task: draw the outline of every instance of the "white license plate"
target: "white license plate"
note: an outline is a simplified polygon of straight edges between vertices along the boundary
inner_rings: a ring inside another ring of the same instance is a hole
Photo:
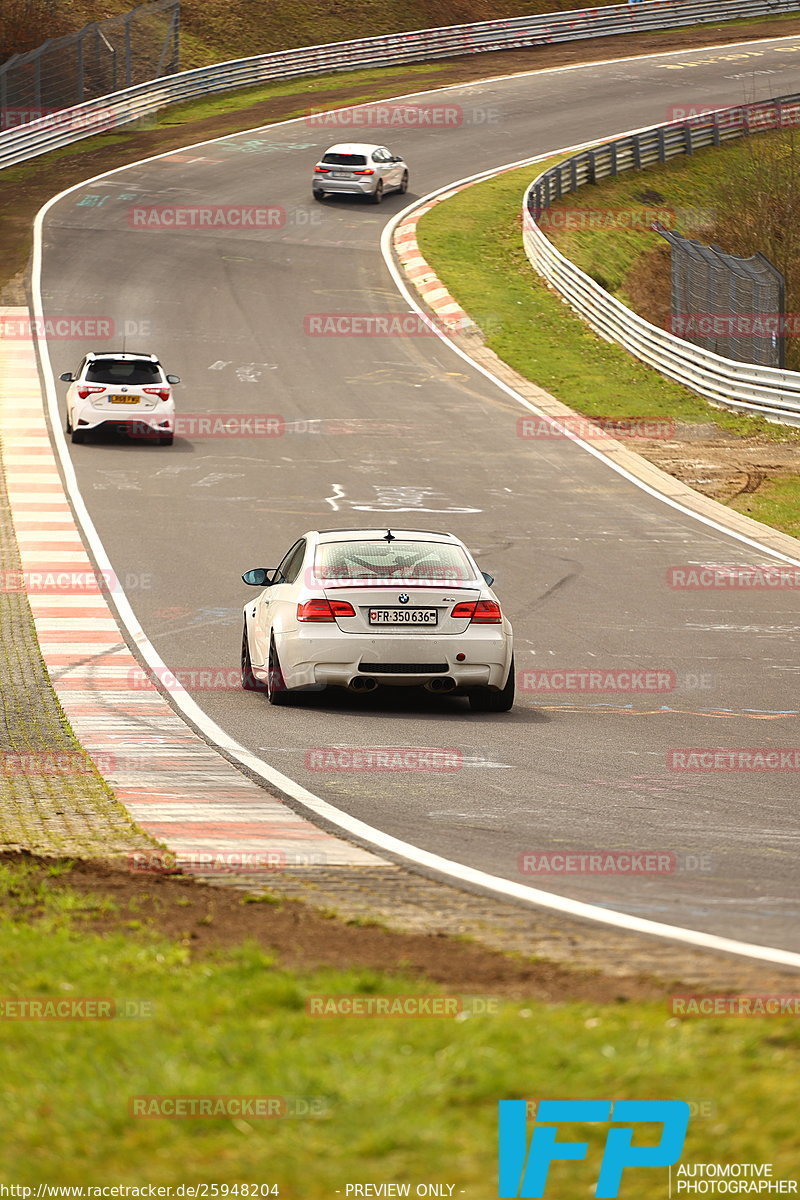
[[[369,624],[374,625],[436,625],[438,618],[436,609],[409,608],[374,608],[369,610]]]
[[[342,179],[349,180],[357,178],[353,173],[349,172],[331,172],[331,177],[335,179]]]

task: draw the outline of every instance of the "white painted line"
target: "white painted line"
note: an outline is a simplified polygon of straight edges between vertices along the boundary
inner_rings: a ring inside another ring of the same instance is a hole
[[[347,814],[290,779],[238,743],[211,719],[182,688],[176,688],[171,694],[176,707],[214,744],[251,772],[315,816],[380,851],[389,853],[462,884],[469,884],[497,895],[630,932],[658,936],[704,949],[715,950],[780,965],[800,968],[800,953],[752,944],[646,919],[577,901],[499,877],[436,855],[387,834]],[[111,563],[81,494],[62,429],[55,380],[46,341],[36,331],[52,434],[76,517],[100,569],[112,571]],[[43,325],[41,280],[43,222],[50,209],[67,195],[100,179],[167,157],[173,150],[94,177],[51,197],[35,218],[32,272],[33,309],[39,328]],[[119,593],[114,597],[120,620],[149,666],[155,670],[168,669],[142,628],[125,594]],[[734,537],[738,536],[648,487],[579,439],[575,439],[582,447],[649,494],[698,521]],[[391,234],[395,226],[431,197],[410,206],[384,228],[380,245],[397,287],[417,312],[425,316],[405,285],[390,255]],[[530,411],[539,412],[536,408],[463,353],[434,327],[434,332],[461,357]],[[558,153],[573,152],[592,143],[583,143],[563,151],[555,150],[516,162],[511,167],[535,163]],[[460,84],[391,98],[397,100],[470,86]],[[551,69],[557,71],[587,69],[628,60],[616,60]],[[239,132],[234,136],[303,121],[303,117]],[[741,536],[738,540],[757,547],[771,556],[793,561]],[[227,139],[219,138],[185,147],[185,151]],[[674,56],[662,53],[633,57],[645,59]],[[497,174],[496,170],[468,178],[476,179]],[[797,40],[790,38],[760,40],[766,42]],[[450,191],[457,183],[438,191]],[[689,57],[689,51],[674,52]],[[495,81],[513,77],[499,76]]]

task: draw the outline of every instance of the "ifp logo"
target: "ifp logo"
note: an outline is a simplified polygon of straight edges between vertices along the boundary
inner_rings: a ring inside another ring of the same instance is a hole
[[[588,1142],[557,1141],[558,1125],[564,1123],[612,1123],[606,1138],[595,1194],[599,1198],[617,1198],[625,1167],[667,1167],[678,1161],[682,1152],[690,1115],[690,1105],[683,1101],[539,1101],[530,1147],[527,1141],[527,1102],[523,1100],[499,1101],[499,1200],[530,1200],[544,1196],[551,1162],[585,1159]],[[653,1123],[661,1126],[660,1140],[655,1144],[633,1145],[634,1124]]]

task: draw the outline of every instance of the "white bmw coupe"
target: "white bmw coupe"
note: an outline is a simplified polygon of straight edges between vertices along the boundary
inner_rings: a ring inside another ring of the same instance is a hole
[[[270,704],[284,704],[298,692],[336,684],[363,693],[381,686],[423,687],[432,692],[465,694],[476,712],[506,712],[513,706],[515,687],[512,629],[491,587],[493,578],[480,570],[464,544],[452,534],[413,530],[359,529],[306,532],[289,550],[276,568],[255,568],[242,575],[244,583],[261,589],[259,596],[245,605],[241,659],[243,688],[267,693]]]

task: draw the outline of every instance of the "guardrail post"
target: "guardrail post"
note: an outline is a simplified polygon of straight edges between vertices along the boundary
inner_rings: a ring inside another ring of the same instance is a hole
[[[719,114],[716,110],[713,114],[712,125],[713,123],[713,145],[717,147],[721,145],[720,125],[719,118]]]
[[[642,163],[641,145],[640,136],[637,134],[632,137],[631,141],[633,150],[634,164],[637,169],[641,169]]]
[[[131,13],[127,13],[124,24],[124,42],[125,64],[125,86],[129,88],[132,84],[132,61],[131,38]]]
[[[665,131],[662,126],[657,132],[658,156],[659,162],[662,163],[666,162],[666,138]]]
[[[76,53],[76,66],[77,72],[76,83],[77,103],[83,102],[84,98],[85,79],[84,70],[84,55],[83,36],[79,36],[77,40]]]
[[[593,150],[589,150],[587,156],[589,170],[588,171],[589,182],[593,184],[597,182],[596,159],[596,152]]]
[[[610,171],[612,176],[615,177],[618,175],[618,156],[617,143],[612,141],[610,148]]]
[[[684,133],[685,151],[687,155],[692,155],[694,149],[693,142],[692,125],[688,120],[684,125]]]

